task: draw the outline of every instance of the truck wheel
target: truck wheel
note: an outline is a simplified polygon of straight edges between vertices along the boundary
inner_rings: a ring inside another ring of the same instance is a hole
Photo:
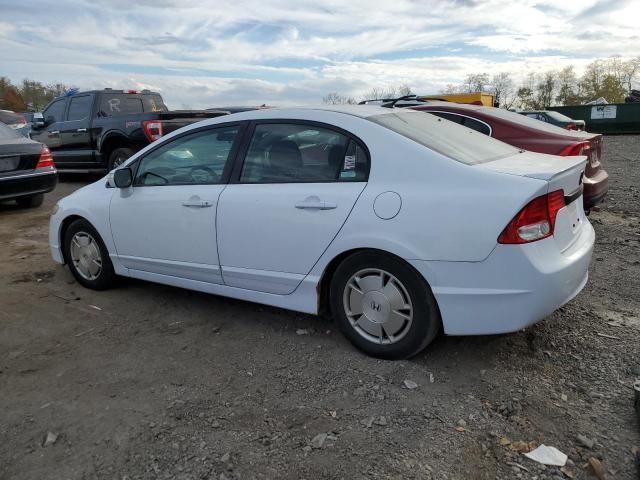
[[[111,152],[108,162],[108,167],[109,171],[113,170],[121,165],[129,158],[135,153],[132,149],[123,147],[124,148],[117,148]]]
[[[38,194],[25,197],[20,197],[16,199],[16,202],[20,208],[28,208],[41,206],[43,202],[44,198],[44,194]]]

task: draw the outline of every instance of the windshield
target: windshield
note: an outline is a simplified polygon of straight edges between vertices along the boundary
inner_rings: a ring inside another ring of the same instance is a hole
[[[470,165],[484,163],[516,154],[521,152],[514,147],[476,131],[424,112],[403,112],[397,113],[376,115],[368,118],[370,120],[410,139],[428,148],[444,155],[454,160]]]

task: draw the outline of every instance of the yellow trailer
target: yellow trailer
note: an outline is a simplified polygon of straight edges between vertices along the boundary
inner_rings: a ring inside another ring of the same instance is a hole
[[[474,104],[488,106],[494,106],[495,98],[493,94],[482,92],[472,92],[474,93],[447,94],[423,96],[419,96],[418,99],[423,100],[442,100],[457,103]]]

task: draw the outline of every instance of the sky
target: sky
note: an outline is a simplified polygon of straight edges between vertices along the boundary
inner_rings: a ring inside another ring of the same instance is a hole
[[[311,2],[300,0],[62,0],[54,1],[0,0],[0,76],[7,76],[15,83],[27,78],[48,83],[59,82],[85,90],[99,88],[149,89],[160,92],[170,108],[203,108],[234,105],[317,105],[329,91],[360,98],[373,88],[385,88],[406,84],[419,94],[439,93],[447,84],[460,84],[468,73],[510,71],[517,79],[532,71],[541,71],[574,65],[578,73],[593,59],[613,55],[631,57],[640,55],[640,0],[564,0],[560,1],[476,0],[424,1],[396,0],[326,0]]]

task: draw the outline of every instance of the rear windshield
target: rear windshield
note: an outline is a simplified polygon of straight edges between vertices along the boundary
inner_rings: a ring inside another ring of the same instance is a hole
[[[521,151],[512,146],[450,121],[424,112],[404,112],[398,113],[384,114],[368,117],[368,119],[454,160],[470,165],[488,162],[516,154]]]
[[[553,118],[558,121],[569,122],[573,121],[574,120],[567,116],[555,111],[546,111],[545,113],[552,118]]]
[[[12,129],[6,126],[4,123],[0,122],[0,140],[3,140],[19,138],[21,137],[20,134],[19,134]]]
[[[13,112],[7,111],[0,111],[0,122],[9,125],[14,125],[23,124],[26,122],[24,117],[21,115]]]
[[[96,116],[106,117],[147,112],[166,112],[168,110],[159,94],[138,94],[116,93],[104,93]]]
[[[487,107],[479,109],[483,114],[506,120],[515,123],[522,125],[526,127],[540,130],[559,135],[567,136],[567,130],[549,123],[510,111],[499,108],[490,107]]]

